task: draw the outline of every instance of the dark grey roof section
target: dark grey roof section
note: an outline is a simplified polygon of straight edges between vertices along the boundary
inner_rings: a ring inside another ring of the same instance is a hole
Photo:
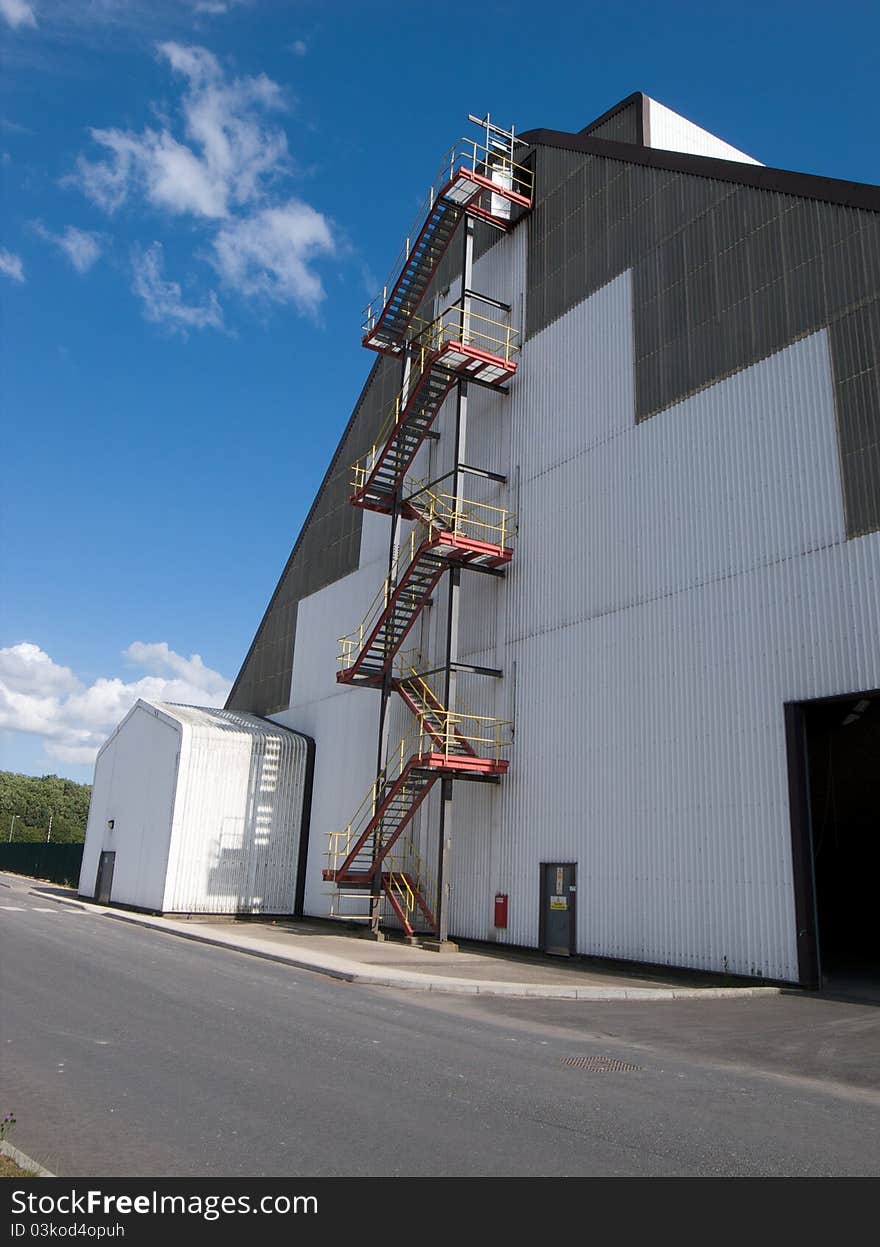
[[[649,98],[641,92],[636,92],[628,96],[578,132],[582,136],[587,136],[630,144],[645,145],[649,142]]]
[[[880,212],[880,187],[870,184],[859,183],[749,164],[610,141],[581,133],[577,134],[537,128],[518,136],[530,144],[614,159],[670,172],[692,174],[760,189],[822,200],[826,202]]]
[[[354,570],[358,567],[363,511],[350,505],[351,465],[369,449],[401,385],[401,361],[384,356],[376,360],[319,489],[228,698],[225,708],[263,715],[279,712],[289,705],[298,601]]]

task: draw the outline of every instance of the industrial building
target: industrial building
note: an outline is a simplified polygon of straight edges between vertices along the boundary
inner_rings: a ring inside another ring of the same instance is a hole
[[[289,891],[291,909],[426,936],[439,948],[459,938],[817,985],[832,967],[858,961],[880,968],[874,911],[880,816],[880,188],[767,167],[638,92],[577,132],[504,130],[486,117],[447,155],[388,281],[363,316],[362,339],[374,363],[230,695],[227,710],[269,719],[315,740],[310,833]]]

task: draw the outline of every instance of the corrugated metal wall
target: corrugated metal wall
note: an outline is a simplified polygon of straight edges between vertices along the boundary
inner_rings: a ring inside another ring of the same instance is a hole
[[[503,669],[503,681],[459,677],[459,705],[516,720],[510,773],[499,786],[455,785],[451,930],[459,935],[536,945],[540,862],[577,862],[579,952],[795,980],[797,972],[783,708],[785,702],[880,686],[877,604],[880,534],[852,540],[851,510],[844,510],[829,335],[824,328],[787,346],[793,323],[770,325],[752,355],[734,360],[721,381],[698,352],[701,391],[685,397],[673,387],[648,420],[636,420],[639,335],[633,273],[623,262],[627,232],[606,247],[586,225],[583,158],[546,149],[538,172],[544,197],[556,196],[559,221],[540,203],[529,224],[485,251],[475,267],[474,288],[512,303],[515,321],[528,315],[532,332],[507,399],[470,387],[466,461],[508,475],[507,486],[468,482],[467,492],[519,512],[516,556],[503,582],[467,574],[462,596],[460,658]],[[823,248],[864,245],[872,225],[823,205],[802,212],[788,199],[639,168],[618,165],[597,190],[608,214],[653,199],[645,218],[661,240],[657,271],[679,255],[671,238],[683,220],[726,213],[754,244],[765,225],[795,240],[799,222],[820,231]],[[324,687],[316,687],[284,720],[318,737],[317,810],[307,910],[327,912],[318,874],[325,831],[344,827],[373,777],[377,698],[365,691]],[[361,548],[371,564],[308,600],[313,619],[297,636],[297,664],[331,666],[323,637],[353,628],[384,574],[380,520]],[[428,667],[441,664],[445,646],[447,586],[442,583],[411,637]],[[442,439],[421,452],[419,469],[434,478],[451,465],[452,398],[436,422]],[[416,838],[434,860],[439,793],[436,789],[415,823]],[[510,895],[510,928],[500,934],[490,925],[494,891]],[[391,707],[391,743],[412,725],[400,701]],[[802,328],[816,325],[807,297],[791,289]],[[785,251],[792,281],[812,261]],[[849,420],[855,443],[865,402]],[[572,220],[576,236],[569,247],[561,224]],[[873,319],[858,340],[872,341]]]
[[[305,738],[272,728],[247,732],[208,724],[183,723],[180,766],[163,906],[166,912],[203,913],[289,913],[293,912],[308,757]]]
[[[521,534],[506,589],[504,684],[515,683],[516,737],[511,770],[497,794],[455,788],[456,860],[452,926],[459,935],[490,939],[491,898],[497,889],[510,894],[509,943],[536,944],[540,861],[578,862],[578,948],[581,952],[791,979],[797,978],[783,703],[880,684],[880,647],[876,627],[880,538],[847,541],[839,479],[833,389],[826,332],[815,335],[638,426],[632,419],[632,307],[629,275],[624,275],[530,341],[510,404],[511,457],[520,467]],[[483,641],[482,625],[474,622],[474,649]]]

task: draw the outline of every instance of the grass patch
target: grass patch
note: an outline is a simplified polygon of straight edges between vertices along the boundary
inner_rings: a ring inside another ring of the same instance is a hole
[[[14,1160],[0,1152],[0,1178],[14,1178],[33,1177],[37,1176],[34,1171],[22,1168]]]

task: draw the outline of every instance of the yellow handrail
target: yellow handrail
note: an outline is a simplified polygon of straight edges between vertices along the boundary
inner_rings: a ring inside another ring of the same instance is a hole
[[[462,138],[446,155],[435,179],[416,217],[413,225],[382,289],[364,310],[363,330],[366,334],[373,330],[408,260],[412,250],[439,195],[460,172],[471,171],[496,183],[501,195],[506,190],[531,201],[534,189],[534,175],[532,171],[495,148],[491,148],[475,140]]]
[[[502,359],[511,364],[513,356],[519,351],[519,331],[509,324],[469,307],[457,303],[448,307],[429,323],[416,319],[416,331],[413,335],[413,343],[427,348],[432,352],[439,352],[449,342],[459,342]]]
[[[348,669],[362,649],[368,636],[372,632],[394,593],[400,573],[412,562],[424,536],[417,528],[413,528],[400,547],[391,569],[357,629],[338,639],[340,649],[337,655],[341,670]]]
[[[456,536],[479,540],[505,549],[517,530],[517,517],[506,508],[455,496],[447,493],[437,493],[427,485],[417,481],[409,481],[408,485],[411,491],[405,499],[418,514],[420,522],[430,530],[440,530],[451,533]]]
[[[423,485],[407,498],[417,515],[420,527],[413,527],[400,547],[391,571],[384,581],[358,628],[338,639],[339,647],[338,659],[341,671],[348,669],[361,652],[368,637],[375,627],[395,591],[400,574],[408,567],[425,537],[425,533],[450,533],[453,537],[480,541],[506,551],[516,532],[516,516],[507,509],[444,494],[437,494]]]
[[[373,446],[353,466],[355,491],[360,489],[375,466],[381,453],[399,422],[426,369],[437,354],[447,343],[456,341],[501,358],[508,364],[519,350],[519,332],[510,325],[479,312],[453,304],[431,322],[418,321],[419,328],[414,338],[414,348],[406,383],[391,405]]]

